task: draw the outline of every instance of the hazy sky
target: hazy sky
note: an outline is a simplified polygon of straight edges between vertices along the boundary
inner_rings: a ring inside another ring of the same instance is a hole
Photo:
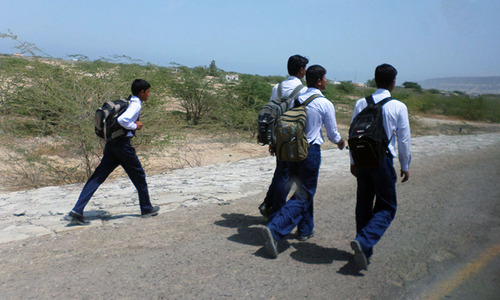
[[[387,62],[398,68],[398,83],[441,77],[468,76],[500,76],[500,0],[294,0],[149,0],[136,1],[122,0],[0,0],[2,15],[0,19],[0,33],[11,31],[23,41],[33,43],[53,57],[65,58],[71,54],[84,54],[91,59],[110,58],[114,55],[124,55],[163,66],[168,66],[173,62],[190,67],[208,66],[213,59],[219,68],[242,73],[265,75],[286,75],[286,61],[290,55],[300,54],[309,58],[311,64],[321,64],[328,70],[327,79],[365,82],[373,77],[373,70],[379,64]],[[16,53],[15,42],[9,39],[0,39],[0,53]]]

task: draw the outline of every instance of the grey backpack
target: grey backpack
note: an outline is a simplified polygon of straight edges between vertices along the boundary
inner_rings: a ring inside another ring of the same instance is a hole
[[[122,99],[111,101],[106,102],[100,107],[96,111],[94,118],[95,132],[97,136],[103,138],[107,142],[109,142],[125,137],[129,130],[125,129],[119,124],[117,120],[120,115],[123,114],[130,104],[130,97],[127,99]]]
[[[289,110],[294,100],[304,86],[302,85],[297,86],[293,91],[287,98],[282,95],[282,83],[280,82],[278,86],[278,98],[269,102],[269,103],[262,107],[258,115],[257,121],[258,123],[258,129],[257,140],[259,144],[264,145],[276,145],[276,140],[275,125],[278,118],[285,112]]]

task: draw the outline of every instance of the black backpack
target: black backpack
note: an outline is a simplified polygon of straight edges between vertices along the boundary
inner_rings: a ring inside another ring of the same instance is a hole
[[[356,166],[356,167],[369,168],[374,168],[380,166],[388,151],[388,139],[384,130],[382,110],[383,105],[393,99],[389,97],[384,99],[376,104],[375,104],[372,96],[371,95],[365,98],[367,102],[368,106],[359,113],[353,120],[349,129],[349,136],[348,143],[352,157]]]
[[[290,109],[292,102],[297,96],[300,91],[304,86],[302,85],[297,86],[288,97],[282,97],[282,83],[279,83],[278,88],[278,98],[269,102],[269,103],[262,107],[258,115],[257,121],[258,123],[258,129],[257,140],[259,144],[264,145],[275,145],[276,141],[275,126],[276,121],[282,114]]]
[[[96,111],[94,119],[95,132],[98,137],[103,138],[107,142],[113,141],[121,138],[125,137],[129,130],[125,129],[118,123],[117,118],[122,114],[123,114],[130,104],[130,97],[127,99],[122,99],[106,102],[100,107]]]

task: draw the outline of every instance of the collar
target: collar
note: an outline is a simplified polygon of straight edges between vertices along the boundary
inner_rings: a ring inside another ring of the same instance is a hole
[[[375,95],[379,95],[385,98],[390,97],[391,97],[391,94],[389,90],[380,88],[376,90],[373,94]]]
[[[294,76],[290,76],[286,79],[289,80],[299,80],[300,82],[300,79],[298,77]]]

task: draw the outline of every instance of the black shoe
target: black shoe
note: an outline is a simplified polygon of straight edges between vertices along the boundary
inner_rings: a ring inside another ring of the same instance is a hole
[[[299,235],[297,239],[298,240],[303,242],[306,241],[311,238],[314,237],[315,234],[314,231],[311,234],[307,235]]]
[[[269,218],[270,213],[271,209],[271,207],[268,207],[264,201],[259,207],[260,208],[258,208],[262,216],[266,217],[264,218]]]
[[[150,217],[158,215],[160,208],[159,206],[154,206],[151,210],[142,212],[141,215],[144,218]]]
[[[269,255],[273,258],[277,258],[278,254],[279,254],[277,246],[277,243],[274,238],[270,229],[267,226],[262,229],[263,236],[265,240],[265,248]]]
[[[354,256],[354,260],[358,267],[363,270],[367,270],[368,262],[368,260],[364,252],[363,252],[360,244],[357,240],[353,240],[350,245],[351,245],[351,249],[355,252]]]
[[[70,224],[85,225],[86,223],[84,218],[83,215],[77,213],[73,211],[70,211],[63,219],[70,222]]]

